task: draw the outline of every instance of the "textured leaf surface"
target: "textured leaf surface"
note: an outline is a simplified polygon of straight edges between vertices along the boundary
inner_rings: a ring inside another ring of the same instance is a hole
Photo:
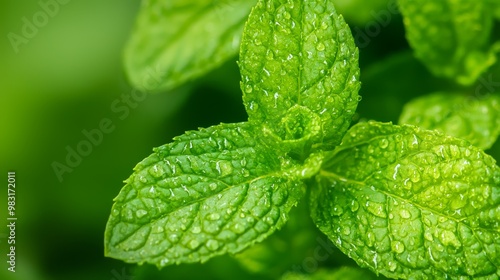
[[[127,44],[125,51],[125,69],[132,84],[139,89],[157,91],[170,89],[186,81],[197,77],[209,71],[237,53],[239,49],[244,23],[250,11],[256,0],[159,0],[143,0],[133,33]]]
[[[419,126],[426,129],[435,129],[449,135],[465,139],[482,149],[487,149],[491,147],[498,137],[500,133],[500,95],[488,95],[480,98],[476,98],[457,94],[443,93],[436,93],[414,99],[405,106],[399,120],[399,124],[411,124]]]
[[[491,8],[485,1],[443,0],[439,1],[419,0],[399,0],[400,9],[404,17],[407,39],[415,51],[415,55],[436,75],[451,78],[462,84],[469,85],[475,82],[479,76],[483,72],[496,61],[495,47],[488,51],[488,46],[492,23],[492,15]]]
[[[500,186],[500,169],[492,158],[464,140],[444,136],[436,131],[422,130],[414,126],[373,123],[362,123],[353,127],[345,136],[342,143],[325,163],[318,179],[318,188],[313,189],[310,202],[313,219],[320,229],[345,253],[362,266],[389,277],[416,279],[497,279],[500,275]]]
[[[155,149],[153,154],[137,165],[134,174],[125,182],[127,183],[115,200],[105,234],[106,255],[129,262],[152,263],[160,267],[173,263],[205,261],[213,256],[228,252],[236,253],[271,234],[285,222],[289,211],[303,195],[303,184],[291,174],[281,170],[283,159],[259,143],[246,124],[242,124],[222,125],[187,133],[174,139],[174,142]]]
[[[339,143],[342,136],[346,131],[357,106],[359,85],[358,51],[354,44],[350,30],[341,16],[336,13],[332,1],[301,1],[283,0],[275,1],[265,0],[259,2],[253,10],[245,27],[240,54],[240,63],[243,97],[250,121],[261,123],[283,139],[289,136],[293,139],[295,134],[302,135],[307,126],[297,123],[293,123],[286,117],[291,109],[298,111],[297,107],[310,118],[321,120],[319,139],[323,139],[324,146],[331,147]],[[283,132],[287,126],[296,128],[291,133]]]

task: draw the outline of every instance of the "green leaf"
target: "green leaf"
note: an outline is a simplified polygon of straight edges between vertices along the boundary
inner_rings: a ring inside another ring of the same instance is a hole
[[[490,95],[476,97],[445,93],[436,93],[429,95],[417,98],[408,103],[404,108],[399,121],[400,124],[411,124],[419,126],[426,129],[435,129],[449,135],[465,139],[482,149],[488,149],[493,145],[500,134],[500,95]]]
[[[357,280],[361,279],[368,280],[372,280],[379,279],[377,276],[369,271],[356,267],[342,267],[337,269],[331,270],[322,269],[310,275],[305,275],[294,273],[287,274],[280,279],[284,280]]]
[[[404,17],[407,39],[415,51],[415,55],[436,75],[453,79],[461,84],[469,85],[475,82],[480,74],[496,62],[495,52],[499,49],[497,45],[488,49],[489,40],[492,27],[492,14],[490,6],[483,1],[460,1],[444,0],[440,1],[418,0],[399,0],[400,9]]]
[[[464,140],[443,135],[436,131],[425,130],[409,125],[398,126],[390,124],[369,122],[356,125],[345,136],[342,143],[325,163],[318,177],[318,186],[312,190],[310,201],[312,216],[318,227],[346,254],[362,266],[389,277],[411,279],[497,279],[500,275],[500,198],[500,169],[492,158],[479,149]]]
[[[169,90],[191,79],[198,77],[220,65],[238,52],[244,23],[250,11],[256,0],[152,0],[148,1],[144,0],[141,8],[132,34],[125,48],[124,59],[125,68],[130,81],[137,88],[149,91]]]
[[[251,122],[262,124],[268,131],[275,134],[278,138],[292,140],[306,137],[304,131],[310,130],[312,143],[323,142],[322,146],[328,148],[337,145],[350,124],[358,102],[359,78],[358,55],[350,30],[341,16],[337,14],[331,1],[304,1],[282,0],[277,1],[263,0],[258,3],[251,13],[245,28],[240,54],[240,67],[242,78],[243,99]],[[306,124],[316,124],[319,120],[319,127],[308,128]],[[301,119],[307,120],[301,123]]]
[[[236,253],[257,242],[261,241],[283,225],[287,219],[289,210],[300,200],[304,192],[303,184],[292,171],[282,169],[287,161],[259,142],[257,136],[251,132],[248,123],[224,124],[194,132],[190,132],[175,138],[173,143],[156,148],[152,154],[136,166],[134,174],[126,180],[126,184],[115,200],[105,234],[105,250],[107,256],[123,260],[127,262],[152,263],[160,267],[175,263],[203,262],[214,256],[226,253]]]

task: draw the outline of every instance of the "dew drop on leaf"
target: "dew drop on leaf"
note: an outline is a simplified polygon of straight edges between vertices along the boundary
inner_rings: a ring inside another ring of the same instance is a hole
[[[201,228],[198,226],[194,226],[191,230],[192,233],[197,234],[201,232]]]
[[[253,89],[254,88],[250,85],[246,85],[245,88],[245,92],[249,94],[252,93]]]
[[[150,174],[154,177],[159,178],[163,176],[164,172],[163,168],[160,165],[156,164],[149,168],[149,174]]]
[[[197,248],[200,244],[198,240],[194,239],[192,240],[187,244],[188,248],[192,249],[193,250]]]
[[[239,234],[243,233],[245,231],[245,227],[241,224],[239,223],[237,223],[233,225],[232,229],[234,233]]]
[[[400,216],[405,219],[407,219],[411,218],[411,214],[408,210],[404,209],[400,211]]]
[[[356,201],[354,199],[351,203],[351,207],[350,208],[352,212],[356,212],[359,208],[359,203]]]
[[[229,161],[221,160],[216,163],[216,168],[218,172],[221,176],[226,176],[232,173],[233,169],[231,164]]]
[[[332,214],[336,216],[339,216],[343,214],[343,208],[337,205],[332,209]]]
[[[138,210],[137,209],[136,214],[137,218],[141,218],[148,214],[149,213],[145,210],[142,209]]]
[[[384,140],[383,138],[380,142],[380,147],[383,149],[387,148],[389,144],[389,141],[388,140],[384,138]]]
[[[350,235],[351,231],[349,227],[344,227],[342,230],[342,234],[346,235]]]
[[[215,190],[217,189],[217,184],[215,183],[210,183],[209,186],[210,190],[214,191]]]
[[[206,247],[210,250],[214,251],[218,249],[219,247],[219,242],[215,240],[210,240],[206,243]]]
[[[404,252],[405,248],[405,247],[403,243],[399,241],[392,241],[391,244],[391,248],[393,252],[400,254]]]
[[[220,219],[220,215],[217,213],[213,213],[207,216],[208,221],[209,220],[212,221],[216,221],[216,220]]]
[[[390,271],[393,272],[397,269],[397,265],[396,262],[390,261],[387,263]]]
[[[323,51],[325,50],[325,46],[324,44],[320,42],[316,47],[317,50],[319,51]]]

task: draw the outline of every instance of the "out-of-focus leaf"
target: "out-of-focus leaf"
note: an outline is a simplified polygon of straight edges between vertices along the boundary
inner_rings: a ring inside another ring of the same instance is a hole
[[[188,80],[198,77],[218,66],[238,52],[244,24],[250,11],[256,0],[144,0],[132,34],[125,49],[124,64],[129,79],[134,86],[142,90],[152,91],[169,90]]]
[[[487,69],[496,62],[495,52],[497,52],[500,46],[496,44],[490,48],[489,41],[493,19],[491,6],[483,1],[461,1],[443,0],[439,1],[419,0],[399,0],[400,9],[404,17],[408,41],[415,51],[415,54],[435,75],[450,78],[464,85],[471,85]]]
[[[492,94],[482,97],[476,97],[450,93],[436,93],[417,98],[405,105],[399,121],[400,124],[413,124],[428,129],[435,129],[449,135],[465,139],[482,149],[487,149],[491,147],[500,134],[500,96],[497,94]]]

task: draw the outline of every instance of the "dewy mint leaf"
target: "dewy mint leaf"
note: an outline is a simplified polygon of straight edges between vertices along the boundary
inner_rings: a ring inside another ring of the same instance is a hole
[[[241,84],[244,102],[251,122],[260,124],[283,140],[290,140],[304,138],[305,130],[316,133],[312,137],[320,147],[331,148],[338,144],[350,123],[358,102],[359,79],[358,52],[349,29],[342,17],[336,13],[332,1],[304,1],[282,0],[275,1],[265,0],[259,2],[251,13],[245,28],[240,54]],[[315,129],[310,128],[319,124],[319,128]],[[306,119],[305,123],[301,123],[301,118]],[[299,118],[289,116],[299,115]],[[297,119],[293,124],[291,119]]]
[[[443,0],[439,1],[423,0],[399,0],[399,6],[404,18],[406,29],[407,39],[415,51],[415,55],[436,75],[453,79],[461,84],[469,85],[475,82],[484,71],[496,62],[495,52],[498,46],[489,48],[489,40],[493,22],[491,7],[484,1],[461,1]]]
[[[186,81],[197,77],[213,69],[237,53],[239,49],[243,27],[251,8],[257,0],[222,0],[218,1],[208,0],[143,0],[133,33],[126,46],[124,60],[125,68],[130,81],[136,88],[158,91],[171,89]],[[151,84],[155,84],[155,88],[151,89]]]
[[[107,256],[123,260],[127,262],[152,263],[160,267],[174,263],[203,262],[214,256],[226,253],[235,253],[265,238],[283,225],[291,208],[300,200],[304,192],[303,182],[280,168],[284,159],[260,143],[257,135],[252,133],[247,122],[238,124],[225,124],[194,132],[189,132],[174,139],[173,143],[156,148],[152,154],[136,166],[134,174],[127,180],[125,186],[115,200],[105,234],[105,250]]]
[[[429,95],[417,98],[408,103],[403,109],[399,122],[401,124],[411,124],[419,126],[426,129],[435,129],[444,132],[445,134],[465,139],[482,149],[488,149],[494,144],[500,133],[500,96],[491,94],[483,97],[475,97],[449,93],[436,93]]]
[[[425,130],[409,125],[398,126],[390,124],[369,122],[356,125],[345,136],[342,143],[325,162],[318,177],[318,186],[312,190],[310,205],[313,219],[320,229],[346,254],[355,260],[359,265],[392,278],[417,279],[497,279],[500,275],[500,259],[498,255],[500,248],[500,169],[492,158],[479,149],[463,140],[446,136],[436,131]]]

